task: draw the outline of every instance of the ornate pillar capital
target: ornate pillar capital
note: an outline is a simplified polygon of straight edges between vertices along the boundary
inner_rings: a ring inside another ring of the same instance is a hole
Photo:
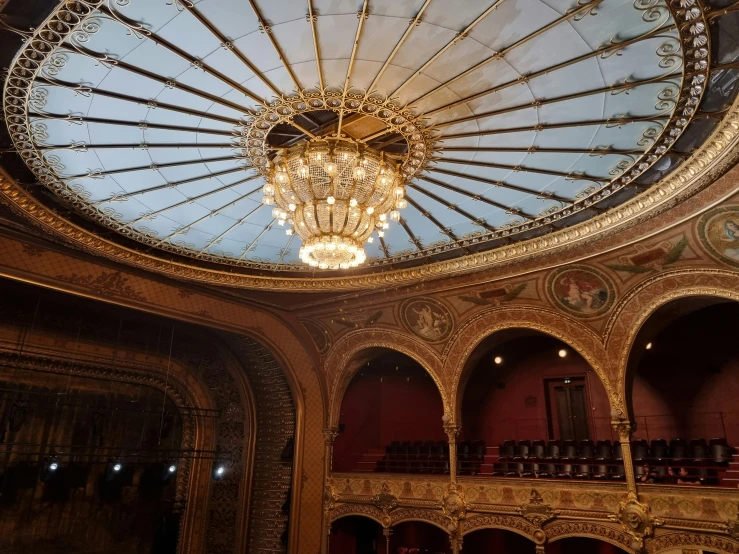
[[[453,423],[445,423],[443,426],[444,431],[447,435],[450,443],[455,442],[457,437],[461,430],[461,426],[457,425]]]
[[[336,427],[330,427],[332,428],[321,429],[325,440],[326,445],[331,446],[339,434],[339,429]]]
[[[621,442],[630,441],[631,435],[636,429],[636,424],[622,418],[618,418],[611,421],[612,426],[618,435]]]

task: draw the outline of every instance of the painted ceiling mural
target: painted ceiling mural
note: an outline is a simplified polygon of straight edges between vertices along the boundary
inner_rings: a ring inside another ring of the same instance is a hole
[[[301,240],[261,197],[275,181],[270,173],[281,150],[338,136],[393,161],[407,180],[403,208],[395,220],[373,232],[364,266],[343,273],[376,271],[444,261],[538,237],[584,221],[624,203],[672,171],[711,134],[733,100],[736,70],[718,66],[734,61],[729,38],[718,41],[725,54],[712,71],[706,20],[695,0],[667,3],[663,0],[472,0],[454,2],[370,0],[320,0],[285,2],[218,0],[96,0],[83,3],[95,9],[71,18],[80,21],[43,47],[43,59],[30,75],[17,70],[23,51],[5,88],[5,116],[17,148],[40,181],[89,218],[143,244],[142,249],[175,253],[195,263],[308,278],[322,276],[300,260]],[[547,293],[563,300],[570,311],[586,318],[607,308],[611,278],[582,269],[580,273],[562,276]],[[527,288],[480,296],[479,302],[503,302],[533,292]],[[710,229],[716,242],[734,231]]]
[[[423,293],[421,286],[385,291],[393,298],[380,297],[376,300],[355,300],[341,308],[313,306],[299,311],[312,312],[312,319],[305,324],[322,328],[319,350],[326,356],[331,345],[348,332],[358,329],[400,329],[438,351],[443,350],[450,335],[474,315],[503,306],[526,306],[550,309],[579,320],[597,332],[603,332],[613,309],[620,299],[649,279],[669,271],[718,267],[731,270],[739,266],[731,255],[739,246],[739,236],[733,236],[733,223],[739,220],[739,196],[726,204],[710,210],[701,216],[658,235],[581,262],[526,274],[519,277],[485,282],[473,279],[469,285],[451,287]],[[389,314],[361,323],[362,314]]]

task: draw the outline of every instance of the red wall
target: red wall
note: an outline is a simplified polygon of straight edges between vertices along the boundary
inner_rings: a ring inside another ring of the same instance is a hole
[[[613,439],[610,421],[610,408],[605,390],[587,362],[569,348],[567,357],[559,358],[558,351],[562,346],[555,341],[538,337],[527,337],[512,341],[485,356],[475,369],[465,388],[462,407],[462,433],[466,440],[484,439],[488,446],[497,445],[508,439],[530,439],[548,439],[544,378],[584,377],[590,403],[591,435],[593,439]],[[501,365],[494,365],[493,357],[500,354],[505,362]]]
[[[739,410],[736,400],[739,396],[739,342],[732,322],[739,321],[739,304],[733,303],[707,307],[676,320],[652,340],[652,350],[634,354],[641,356],[633,383],[632,398],[634,414],[637,425],[636,438],[656,439],[726,437],[730,444],[739,445]]]
[[[382,532],[382,528],[380,524],[371,519],[359,516],[348,516],[338,520],[332,524],[332,528],[329,537],[329,551],[333,554],[365,554],[366,550],[363,552],[358,552],[359,548],[357,542],[357,538],[360,533],[366,536],[371,535],[374,530],[374,545],[376,554],[387,554],[386,547],[386,540]]]
[[[349,385],[342,402],[340,423],[344,424],[344,430],[337,438],[334,444],[334,457],[333,470],[344,471],[353,469],[359,455],[372,449],[383,449],[394,440],[431,440],[438,441],[447,439],[442,426],[443,405],[436,385],[424,370],[417,364],[391,358],[373,362],[358,373]]]
[[[451,552],[449,540],[449,535],[443,530],[433,525],[427,523],[414,521],[409,521],[397,525],[392,528],[390,552],[394,554],[399,547],[412,548],[418,548],[421,553],[426,554],[446,554]]]

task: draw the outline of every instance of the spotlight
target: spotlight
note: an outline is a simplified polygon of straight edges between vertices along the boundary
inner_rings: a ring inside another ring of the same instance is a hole
[[[494,359],[494,363],[497,365],[499,365],[503,363],[503,358],[500,356],[496,356]]]
[[[168,472],[171,473],[175,473],[177,468],[175,464],[171,464],[168,468]]]
[[[112,466],[112,470],[115,472],[117,472],[121,471],[122,467],[122,464],[120,463],[116,463]]]
[[[566,357],[568,353],[566,349],[560,349],[558,353],[558,355],[560,358],[564,358]]]
[[[651,350],[652,348],[652,343],[650,342],[646,344],[645,349],[647,350]]]
[[[116,459],[112,459],[109,463],[106,470],[105,475],[106,481],[111,481],[118,480],[124,473],[124,466],[122,461]]]
[[[55,477],[59,472],[61,465],[58,459],[53,457],[49,457],[45,462],[40,475],[40,480],[43,482],[48,482],[55,478]]]
[[[213,467],[213,478],[216,480],[220,480],[225,476],[226,470],[225,463],[221,461],[216,461]]]

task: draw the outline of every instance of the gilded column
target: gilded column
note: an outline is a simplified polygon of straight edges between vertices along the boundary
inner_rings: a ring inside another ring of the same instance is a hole
[[[461,531],[457,528],[450,536],[450,543],[452,551],[452,554],[458,554],[462,552],[463,544],[463,536],[461,535]]]
[[[386,542],[386,554],[390,554],[390,539],[392,532],[392,528],[388,527],[384,528],[383,529],[383,534],[385,538]]]
[[[632,455],[630,446],[631,434],[637,428],[635,424],[623,419],[612,420],[612,426],[618,435],[621,445],[626,481],[628,490],[636,493],[636,485]]]
[[[329,483],[332,467],[332,461],[333,443],[339,433],[338,428],[329,428],[322,430],[325,440],[324,449],[324,532],[322,537],[321,552],[324,554],[329,554],[329,539],[331,528],[331,514],[336,498],[332,487]]]
[[[461,428],[460,426],[444,423],[444,430],[448,437],[449,449],[449,463],[450,479],[451,483],[456,484],[457,478],[457,455],[456,440]]]

